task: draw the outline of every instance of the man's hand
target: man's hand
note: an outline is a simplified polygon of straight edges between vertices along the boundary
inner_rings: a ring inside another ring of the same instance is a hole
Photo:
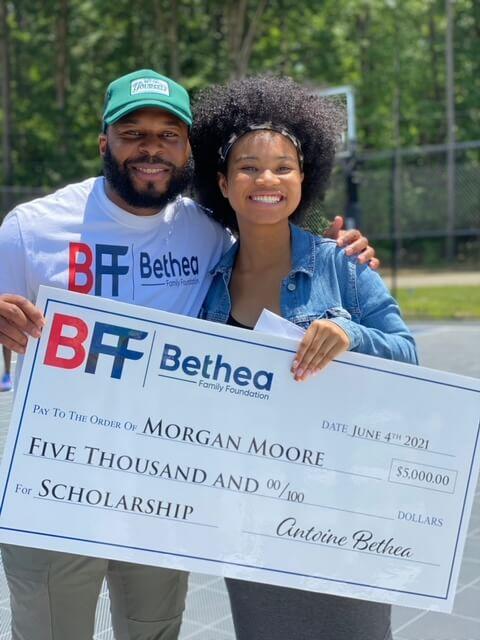
[[[368,239],[364,236],[357,229],[343,230],[343,218],[340,216],[336,216],[333,221],[330,227],[325,231],[324,236],[337,240],[338,246],[345,247],[345,253],[348,255],[357,255],[358,261],[362,264],[368,264],[373,269],[378,269],[380,262],[375,256],[375,252],[374,248],[368,245]]]
[[[350,341],[348,336],[342,328],[335,323],[329,320],[315,320],[309,327],[304,336],[300,344],[291,370],[296,381],[304,381],[308,377],[317,373],[330,363],[335,357],[348,349],[350,345]]]
[[[45,320],[40,310],[36,307],[27,299],[21,296],[13,294],[4,294],[0,296],[0,343],[15,352],[21,354],[25,353],[28,335],[36,338],[40,337]]]

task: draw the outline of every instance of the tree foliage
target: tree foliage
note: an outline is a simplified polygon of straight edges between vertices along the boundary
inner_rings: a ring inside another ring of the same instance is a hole
[[[295,4],[284,0],[51,0],[0,1],[0,45],[2,84],[0,124],[3,140],[2,182],[21,185],[54,185],[96,173],[99,166],[96,147],[104,90],[110,79],[137,68],[152,67],[176,78],[193,92],[207,84],[256,72],[286,74],[315,88],[350,84],[356,89],[359,144],[364,149],[380,149],[445,142],[446,132],[445,101],[445,0],[301,0]],[[480,5],[478,0],[455,0],[455,95],[458,141],[480,138]]]

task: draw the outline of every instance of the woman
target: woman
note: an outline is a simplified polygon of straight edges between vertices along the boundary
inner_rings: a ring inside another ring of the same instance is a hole
[[[350,350],[407,362],[416,362],[415,344],[402,319],[397,305],[376,273],[348,257],[331,240],[319,238],[296,226],[313,202],[323,195],[333,164],[335,148],[342,126],[342,113],[326,100],[311,95],[299,85],[287,79],[259,77],[235,82],[227,86],[207,88],[197,99],[195,124],[191,138],[196,170],[197,197],[220,223],[238,233],[239,240],[217,265],[213,281],[201,311],[201,317],[246,328],[252,328],[265,307],[307,329],[292,369],[295,379],[301,381],[318,372],[343,351]],[[390,607],[386,605],[236,580],[228,579],[227,583],[238,640],[386,640],[390,638]]]

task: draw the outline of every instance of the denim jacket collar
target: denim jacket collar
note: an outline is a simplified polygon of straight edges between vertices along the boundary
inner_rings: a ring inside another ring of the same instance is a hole
[[[300,228],[290,223],[292,255],[292,268],[290,274],[291,275],[297,272],[302,272],[312,277],[315,271],[315,259],[316,257],[314,236]],[[211,270],[211,275],[222,274],[231,274],[239,248],[238,240],[224,255],[214,269]]]

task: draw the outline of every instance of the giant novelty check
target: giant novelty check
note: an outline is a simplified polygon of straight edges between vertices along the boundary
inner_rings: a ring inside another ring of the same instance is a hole
[[[48,320],[40,341],[30,341],[20,381],[2,467],[0,540],[10,543],[201,572],[354,597],[447,611],[451,609],[478,472],[480,383],[476,380],[351,353],[338,358],[320,375],[305,383],[294,383],[289,370],[296,346],[293,341],[44,287],[38,301]]]

